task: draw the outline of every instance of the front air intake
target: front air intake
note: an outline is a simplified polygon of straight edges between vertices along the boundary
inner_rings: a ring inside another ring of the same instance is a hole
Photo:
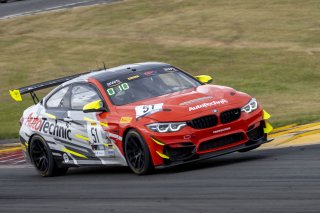
[[[205,151],[209,150],[214,149],[228,145],[238,142],[239,142],[244,139],[244,137],[242,133],[237,133],[233,134],[221,137],[207,141],[201,143],[198,149],[198,151]]]

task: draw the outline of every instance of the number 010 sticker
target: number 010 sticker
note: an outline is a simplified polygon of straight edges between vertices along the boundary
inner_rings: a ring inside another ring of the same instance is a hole
[[[159,104],[150,105],[146,105],[136,106],[135,108],[136,114],[136,118],[152,114],[159,111],[162,111],[163,103],[159,103]]]
[[[129,89],[129,85],[126,83],[122,83],[124,84],[121,84],[115,87],[107,89],[107,92],[109,96],[112,96],[121,91],[124,91]]]

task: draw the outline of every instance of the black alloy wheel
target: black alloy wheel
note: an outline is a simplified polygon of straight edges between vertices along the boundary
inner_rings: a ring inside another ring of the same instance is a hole
[[[30,150],[29,150],[31,162],[32,162],[37,170],[41,176],[45,177],[49,177],[58,175],[62,175],[66,173],[68,169],[67,167],[61,168],[57,167],[57,166],[53,158],[52,153],[50,149],[47,144],[42,137],[38,136],[34,136],[31,141],[30,144]]]
[[[128,164],[132,171],[136,173],[137,174],[141,175],[149,173],[153,168],[152,161],[151,163],[151,158],[148,146],[147,145],[142,137],[138,132],[134,130],[130,130],[127,134],[125,138],[125,142],[124,146],[125,152],[125,156]]]
[[[34,141],[32,144],[31,151],[32,149],[31,156],[31,157],[35,166],[40,172],[44,173],[48,171],[49,167],[48,152],[45,147],[43,143],[39,141]]]

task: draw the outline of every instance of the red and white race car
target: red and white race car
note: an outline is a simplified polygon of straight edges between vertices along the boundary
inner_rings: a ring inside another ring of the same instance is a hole
[[[149,62],[125,65],[113,68],[61,78],[9,91],[15,101],[22,101],[21,94],[30,93],[36,104],[25,110],[21,119],[20,139],[26,155],[34,165],[42,176],[52,176],[66,173],[69,167],[75,167],[93,165],[127,165],[137,174],[146,174],[154,168],[163,168],[214,157],[237,151],[248,151],[256,148],[267,141],[267,134],[272,130],[272,126],[266,121],[270,116],[257,102],[255,98],[228,87],[208,84],[213,80],[210,76],[202,75],[194,77],[178,68],[164,63]],[[34,91],[58,85],[60,85],[39,101]]]

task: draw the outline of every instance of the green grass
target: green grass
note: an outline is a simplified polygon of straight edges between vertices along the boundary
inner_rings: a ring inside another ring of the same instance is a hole
[[[264,107],[273,115],[272,122],[278,126],[295,122],[302,123],[320,120],[320,12],[320,4],[318,0],[272,0],[268,1],[256,0],[197,0],[174,0],[170,1],[158,0],[128,0],[120,3],[75,9],[0,21],[0,90],[0,138],[12,138],[18,135],[18,122],[23,110],[32,103],[29,97],[24,97],[25,102],[15,103],[8,95],[7,90],[59,77],[102,67],[102,62],[106,63],[109,67],[127,63],[147,61],[161,61],[171,63],[193,74],[209,74],[213,76],[216,84],[227,85],[255,96]]]

